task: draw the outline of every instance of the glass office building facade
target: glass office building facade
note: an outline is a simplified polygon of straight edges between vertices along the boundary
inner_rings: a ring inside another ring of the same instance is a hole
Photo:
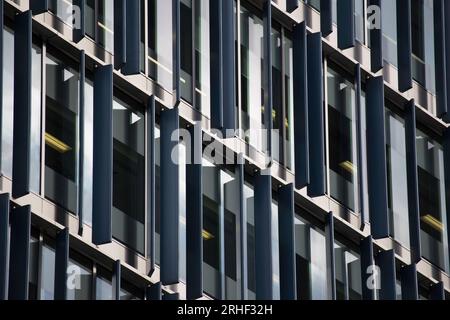
[[[449,18],[444,15],[450,4],[442,0],[74,0],[1,0],[1,23],[0,186],[0,300],[156,300],[160,299],[283,300],[441,300],[450,297],[449,235],[448,226],[450,199],[450,69]]]

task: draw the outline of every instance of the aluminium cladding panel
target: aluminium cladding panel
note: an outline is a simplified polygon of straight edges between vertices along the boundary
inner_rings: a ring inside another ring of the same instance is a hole
[[[155,240],[156,222],[156,164],[155,160],[156,158],[155,119],[156,106],[155,101],[155,96],[153,95],[148,99],[147,114],[147,187],[147,218],[149,223],[147,231],[148,232],[147,241],[147,246],[149,261],[148,275],[151,276],[155,270],[156,248]]]
[[[370,219],[373,239],[381,239],[389,236],[389,227],[387,185],[386,150],[385,127],[384,90],[383,76],[368,79],[366,83],[367,105],[366,112],[367,123],[367,151],[368,173],[369,205]]]
[[[121,262],[120,260],[116,260],[113,264],[112,285],[112,296],[113,300],[120,300],[121,284]]]
[[[202,234],[203,226],[203,197],[202,168],[202,132],[201,123],[198,122],[188,128],[191,137],[189,149],[190,160],[186,166],[186,199],[186,278],[186,291],[187,299],[190,300],[201,298],[203,295],[203,242]]]
[[[29,268],[30,264],[29,260],[30,246],[31,218],[31,206],[26,206],[24,207],[17,207],[12,210],[10,219],[11,223],[10,260],[9,289],[9,300],[28,300],[29,280]]]
[[[273,296],[273,286],[272,281],[273,277],[272,270],[272,215],[272,184],[271,176],[260,172],[255,177],[254,201],[255,205],[254,211],[255,235],[255,262],[256,300],[272,300]]]
[[[286,11],[289,13],[291,13],[296,10],[299,6],[299,0],[286,0]]]
[[[445,300],[445,290],[443,282],[439,282],[435,284],[433,284],[430,288],[430,295],[429,299],[432,300],[438,301],[443,300]]]
[[[140,0],[126,0],[125,7],[126,5],[126,17],[128,17],[125,23],[125,40],[122,40],[122,45],[125,41],[125,52],[126,56],[124,65],[123,65],[121,70],[124,75],[136,75],[140,73],[140,55],[141,33],[141,15]]]
[[[162,296],[162,300],[171,301],[176,301],[180,300],[180,296],[179,293],[175,293],[169,294],[167,293]]]
[[[279,237],[280,289],[280,296],[281,300],[296,300],[296,261],[294,221],[295,212],[294,211],[294,186],[290,184],[280,187],[278,190],[278,201]]]
[[[66,228],[60,231],[59,231],[56,237],[55,254],[55,271],[54,290],[54,294],[55,300],[67,300],[67,286],[68,272],[69,250],[69,230],[70,229]]]
[[[445,44],[445,57],[450,57],[450,19],[447,17],[450,17],[450,1],[444,1],[444,8],[443,8],[445,20],[444,22]],[[445,106],[447,107],[442,113],[441,109],[440,115],[445,122],[450,122],[450,114],[448,111],[448,106],[450,105],[450,95],[447,91],[446,99],[447,98]],[[445,67],[446,67],[445,77],[447,86],[449,86],[450,82],[450,61],[446,61]]]
[[[355,46],[355,7],[354,0],[338,0],[337,3],[337,18],[338,40],[338,48],[342,50],[351,48]]]
[[[334,217],[333,212],[329,212],[326,217],[325,222],[326,251],[327,267],[327,274],[329,293],[329,300],[336,300],[336,278],[335,255],[335,248],[334,225]]]
[[[32,11],[33,15],[36,15],[44,13],[48,11],[49,7],[49,5],[48,0],[31,0],[30,3],[30,10]]]
[[[309,159],[309,143],[308,110],[308,96],[307,73],[308,68],[307,57],[307,38],[306,23],[302,22],[294,27],[293,60],[294,66],[294,120],[295,154],[295,185],[296,189],[301,189],[307,186],[310,182]]]
[[[332,0],[320,0],[320,20],[321,32],[324,38],[331,34],[333,30],[332,11]]]
[[[126,45],[127,19],[126,0],[114,0],[114,68],[117,70],[121,69],[126,63]]]
[[[411,8],[411,0],[396,0],[397,32],[397,40],[398,44],[397,48],[398,62],[398,87],[400,92],[404,92],[412,88],[412,53]]]
[[[79,235],[82,235],[83,231],[84,213],[84,187],[85,183],[84,176],[85,165],[84,167],[85,151],[86,151],[85,146],[85,113],[85,82],[86,78],[85,67],[85,51],[81,49],[80,55],[79,78],[79,115],[78,119],[79,133],[79,159],[78,182],[79,180],[78,189],[78,220],[79,225],[78,230]]]
[[[374,272],[375,265],[374,263],[373,244],[373,240],[372,236],[368,236],[360,241],[361,265],[361,272],[362,294],[362,300],[375,300],[375,291],[368,284],[372,282],[371,278]]]
[[[235,77],[235,67],[236,63],[235,58],[235,20],[236,22],[234,7],[234,1],[224,0],[226,1],[222,1],[222,37],[223,45],[222,43],[223,81],[222,83],[223,87],[222,99],[223,97],[223,111],[222,115],[223,119],[223,129],[225,134],[227,130],[236,130],[235,117],[236,91],[235,84],[236,86]],[[271,15],[271,9],[264,9],[270,13]],[[266,5],[266,8],[271,6]]]
[[[110,65],[96,67],[94,74],[94,138],[93,165],[93,210],[92,233],[92,240],[94,244],[98,245],[110,243],[112,240],[112,221],[111,217],[112,211],[113,166],[113,66]]]
[[[382,251],[377,254],[376,259],[376,264],[380,269],[380,283],[381,287],[379,291],[379,300],[396,300],[397,297],[396,292],[396,277],[395,254],[393,249],[388,251]]]
[[[322,50],[321,33],[307,34],[308,76],[308,109],[309,131],[309,155],[310,177],[310,182],[308,186],[308,196],[313,197],[323,196],[326,192],[325,173],[326,172],[325,163],[324,108],[323,68],[322,55]]]
[[[175,99],[175,105],[176,107],[181,100],[181,51],[181,33],[180,10],[180,0],[168,0],[172,2],[172,40],[172,49],[173,69],[172,80],[174,91]]]
[[[15,16],[15,22],[14,51],[15,56],[14,73],[14,110],[13,159],[13,173],[12,194],[13,198],[19,198],[26,195],[30,192],[30,175],[31,121],[32,89],[32,16],[30,11],[26,11]]]
[[[81,41],[85,36],[86,32],[85,20],[86,0],[72,0],[73,2],[74,7],[78,7],[80,16],[79,17],[79,21],[75,21],[75,24],[73,28],[73,41],[77,43]]]
[[[402,300],[419,300],[418,290],[418,286],[417,269],[416,264],[411,264],[413,265],[408,265],[403,267],[400,271],[400,280],[401,284]]]
[[[407,164],[408,206],[409,228],[410,242],[411,258],[413,263],[418,263],[421,259],[420,226],[419,198],[418,177],[417,157],[416,146],[416,108],[414,100],[408,101],[405,106],[405,126],[406,144]]]
[[[445,195],[447,206],[450,204],[450,191],[449,193],[450,187],[450,129],[448,128],[444,131],[443,138],[443,142],[444,164],[445,186],[446,191]],[[447,221],[450,221],[450,210],[447,210]],[[449,244],[450,242],[450,232],[447,232],[447,240]]]
[[[177,107],[173,109],[166,109],[161,112],[160,120],[161,140],[161,202],[161,236],[160,247],[161,257],[160,261],[161,277],[161,281],[163,285],[169,285],[179,283],[179,265],[178,261],[179,247],[179,203],[178,199],[180,190],[179,185],[179,170],[178,159],[172,159],[172,152],[175,156],[179,156],[176,150],[179,143],[179,111]]]
[[[435,73],[436,81],[436,106],[437,110],[436,112],[438,117],[442,117],[446,116],[448,109],[447,101],[448,97],[447,86],[448,86],[445,72],[438,72],[441,71],[447,70],[446,46],[445,27],[446,20],[444,8],[445,9],[444,2],[448,0],[435,0],[433,3],[434,17],[435,55],[436,70],[439,71]]]
[[[147,287],[145,291],[146,300],[162,300],[162,293],[161,282],[159,282],[148,286]]]
[[[0,197],[0,301],[7,300],[8,296],[8,283],[9,269],[10,229],[9,221],[10,207],[10,201],[9,194],[1,194]]]
[[[370,9],[368,12],[368,23],[375,24],[369,28],[370,36],[371,60],[371,72],[377,72],[383,68],[383,44],[382,27],[383,21],[381,13],[382,12],[381,8],[382,4],[381,0],[368,0],[368,4]]]

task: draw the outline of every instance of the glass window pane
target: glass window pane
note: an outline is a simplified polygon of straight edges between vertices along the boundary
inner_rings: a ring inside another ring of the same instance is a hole
[[[77,140],[77,122],[79,103],[79,73],[61,61],[48,54],[46,62],[46,101],[45,124],[45,160],[46,164],[45,171],[45,196],[73,213],[77,213],[77,155],[78,151]]]
[[[3,33],[3,103],[1,121],[1,159],[0,163],[1,173],[7,177],[12,178],[12,166],[13,144],[13,130],[14,88],[14,33],[7,28],[3,28]]]
[[[347,80],[337,72],[330,68],[328,71],[328,113],[329,138],[329,156],[330,178],[330,193],[332,197],[351,209],[355,211],[355,196],[358,194],[357,189],[357,176],[356,172],[357,168],[356,140],[354,134],[356,131],[355,106],[355,91],[352,83]]]
[[[41,280],[40,287],[41,285],[40,292],[40,300],[54,300],[54,287],[55,265],[55,253],[54,249],[49,246],[44,244],[42,248],[40,275]]]
[[[92,273],[91,269],[86,267],[78,262],[70,258],[68,266],[68,278],[67,285],[68,283],[67,292],[67,300],[92,300]]]
[[[127,245],[140,253],[144,254],[145,238],[145,232],[144,228],[145,218],[144,202],[145,182],[145,120],[143,114],[138,111],[131,108],[131,106],[120,100],[115,97],[113,107],[114,166],[113,187],[113,236]]]
[[[33,45],[32,52],[32,95],[31,118],[31,142],[30,165],[30,190],[36,193],[40,193],[41,156],[41,104],[42,82],[41,78],[42,72],[42,53],[40,48]]]
[[[388,0],[382,0],[382,7],[381,12],[382,20],[383,42],[383,56],[386,61],[396,66],[398,65],[397,60],[397,31],[396,8],[396,1]]]
[[[96,300],[113,300],[113,291],[111,279],[111,274],[99,266],[97,269],[96,284],[95,282],[96,288]]]
[[[114,1],[106,0],[98,0],[98,20],[97,24],[98,30],[98,34],[99,38],[98,41],[100,45],[104,46],[107,51],[112,52],[114,51]]]
[[[210,14],[209,1],[199,0],[195,0],[195,56],[196,68],[195,72],[196,78],[195,88],[196,100],[196,108],[202,112],[206,117],[210,117],[210,52]]]
[[[38,283],[39,261],[39,240],[32,236],[30,239],[30,259],[29,266],[30,264],[29,271],[29,300],[38,300]]]

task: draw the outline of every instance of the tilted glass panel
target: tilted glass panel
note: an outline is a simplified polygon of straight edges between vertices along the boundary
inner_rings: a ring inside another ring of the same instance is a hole
[[[172,2],[165,0],[148,0],[148,50],[149,76],[158,82],[163,87],[170,92],[172,91],[173,87],[172,70],[173,66],[172,37]]]
[[[180,0],[180,28],[182,35],[180,38],[180,42],[181,62],[180,85],[181,95],[187,102],[192,103],[193,101],[193,92],[192,87],[193,83],[193,39],[194,37],[192,25],[192,0]]]
[[[78,169],[77,171],[78,147],[77,139],[78,131],[77,124],[79,104],[79,73],[66,64],[49,54],[48,53],[46,61],[46,101],[45,124],[45,142],[46,146],[45,151],[45,196],[73,213],[77,213],[77,193]]]
[[[408,207],[408,190],[406,160],[406,146],[405,127],[404,120],[386,108],[386,131],[387,155],[388,198],[390,219],[390,233],[396,240],[409,249],[409,230]]]
[[[42,52],[40,48],[34,45],[33,44],[32,53],[32,95],[31,118],[31,134],[30,171],[30,190],[36,193],[40,193],[41,188],[40,184],[41,166],[41,104],[42,82]]]
[[[96,300],[113,300],[113,293],[112,280],[111,273],[107,271],[100,267],[97,267],[97,274],[95,280],[95,284]]]
[[[54,300],[54,291],[55,269],[55,252],[53,248],[46,244],[45,243],[42,247],[41,263],[40,270],[40,300]]]
[[[106,0],[98,0],[98,19],[97,23],[98,33],[98,40],[99,44],[103,46],[107,51],[112,52],[114,51],[114,1]]]
[[[381,12],[382,20],[383,46],[383,56],[386,61],[396,66],[398,65],[397,48],[397,30],[396,7],[396,1],[388,0],[380,0],[383,2],[381,4],[382,8]]]
[[[112,228],[114,237],[140,253],[144,253],[145,245],[145,214],[144,205],[145,183],[145,120],[143,114],[117,98],[115,98],[113,105],[113,132],[114,140],[113,197]]]
[[[420,130],[417,130],[416,141],[417,149],[418,171],[419,194],[421,237],[421,244],[423,257],[444,270],[448,270],[448,255],[446,209],[445,196],[444,163],[442,146]]]
[[[355,91],[352,83],[347,80],[333,69],[329,68],[327,77],[328,81],[328,116],[329,138],[329,157],[330,179],[330,193],[332,197],[351,209],[354,210],[356,205],[355,199],[358,195],[357,182],[356,128],[355,107]]]
[[[291,39],[291,35],[287,34],[287,30],[283,39],[284,45],[284,53],[285,75],[284,73],[285,81],[285,85],[286,115],[284,124],[286,133],[285,138],[284,145],[286,149],[286,156],[285,163],[286,167],[292,171],[294,171],[294,147],[295,149],[294,140],[294,100],[293,96],[294,92],[293,83],[293,43]]]

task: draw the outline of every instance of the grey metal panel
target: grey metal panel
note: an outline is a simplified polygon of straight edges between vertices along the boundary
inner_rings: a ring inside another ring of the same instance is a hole
[[[400,92],[404,92],[412,88],[412,53],[411,8],[411,0],[397,0],[397,39],[398,71],[398,86]]]
[[[73,30],[73,41],[77,43],[81,41],[85,36],[85,14],[86,0],[73,0],[73,5],[78,7],[80,10],[80,18],[79,25],[74,27]]]
[[[92,233],[92,240],[94,244],[99,245],[112,242],[112,222],[111,218],[112,208],[113,168],[113,65],[96,67],[94,74],[94,143],[93,166],[93,210]]]
[[[0,300],[7,300],[8,296],[8,288],[9,266],[9,260],[10,238],[9,216],[10,210],[10,203],[9,194],[1,194],[0,197]]]
[[[414,100],[410,100],[405,107],[405,124],[406,144],[407,164],[408,200],[409,229],[411,257],[413,263],[418,263],[421,259],[420,227],[419,199],[418,178],[417,156],[416,147],[416,115],[415,108],[416,108]]]
[[[112,296],[114,300],[120,300],[121,282],[121,262],[120,260],[116,260],[113,265],[112,285]]]
[[[210,48],[211,52],[210,55],[211,81],[211,127],[215,129],[222,129],[223,125],[223,72],[222,37],[222,0],[218,0],[214,1],[210,1],[210,16],[211,14],[210,23]]]
[[[26,11],[15,16],[14,55],[15,55],[14,74],[14,105],[13,166],[12,198],[19,198],[26,195],[30,192],[30,165],[31,131],[32,77],[32,58],[31,54],[32,46],[32,16],[30,11]]]
[[[448,128],[444,131],[443,138],[443,145],[444,161],[444,165],[445,185],[446,191],[445,195],[447,207],[450,203],[450,191],[449,193],[450,187],[450,129]],[[447,221],[450,221],[450,210],[447,210]],[[447,232],[447,240],[449,244],[450,242],[450,232]],[[420,223],[419,226],[420,228]]]
[[[293,52],[294,60],[293,58],[294,96],[294,129],[295,151],[295,185],[296,189],[301,189],[307,186],[310,182],[309,161],[309,138],[308,115],[308,88],[307,75],[308,65],[307,58],[306,23],[302,22],[294,27]]]
[[[291,13],[296,10],[299,6],[298,2],[300,1],[298,0],[286,0],[286,11],[289,13]]]
[[[263,7],[263,14],[264,36],[264,74],[263,78],[264,100],[264,123],[267,134],[266,139],[267,146],[266,149],[268,156],[272,156],[272,139],[271,139],[273,123],[272,116],[273,105],[272,78],[272,41],[271,37],[272,31],[272,17],[271,0],[265,0]]]
[[[335,244],[334,233],[334,216],[332,212],[329,212],[326,217],[325,226],[326,247],[327,267],[327,275],[330,293],[330,300],[336,300],[336,279],[335,256],[335,252],[334,248]]]
[[[178,233],[179,219],[179,206],[178,199],[180,190],[179,185],[179,171],[178,164],[173,161],[172,157],[172,152],[179,142],[179,138],[175,131],[179,129],[179,110],[176,108],[162,111],[160,120],[161,134],[161,204],[161,264],[161,281],[163,285],[175,284],[179,282],[178,252],[179,248],[178,241],[179,237]],[[174,140],[171,139],[174,134]]]
[[[236,121],[235,116],[236,95],[235,82],[235,35],[235,20],[234,1],[222,1],[222,39],[223,43],[222,47],[223,53],[222,60],[223,58],[223,96],[222,94],[223,101],[223,127],[224,131],[229,130],[233,130],[236,128],[235,121]],[[267,9],[271,13],[271,9]]]
[[[446,83],[447,89],[450,84],[450,60],[447,58],[450,57],[450,19],[447,18],[450,17],[450,1],[444,1],[444,6],[443,11],[446,18],[444,22],[445,44],[445,53],[446,61],[445,66],[446,68],[445,73]],[[441,115],[443,120],[450,123],[450,115],[448,111],[448,107],[450,104],[450,94],[447,92],[446,96],[447,100],[445,105],[447,109],[443,110],[439,110],[439,114]]]
[[[4,50],[3,45],[4,41],[4,37],[3,35],[4,31],[3,31],[0,34],[0,70],[4,70]],[[1,30],[3,30],[4,30],[4,0],[0,0],[0,26]],[[3,72],[0,72],[0,96],[2,97],[4,96],[3,87]],[[0,99],[0,123],[3,123],[3,99]],[[0,173],[3,173],[3,165],[1,159],[0,162]],[[2,134],[3,136],[2,130],[0,130],[0,141],[3,141]],[[2,154],[2,143],[0,143],[0,154]]]
[[[244,157],[241,152],[238,156],[237,174],[239,198],[239,222],[240,230],[239,228],[240,246],[240,263],[241,279],[240,288],[241,300],[248,300],[248,275],[247,252],[247,212],[246,201],[244,192],[245,178],[245,161]]]
[[[381,8],[380,9],[378,18],[380,19],[381,28],[376,28],[370,29],[370,37],[371,59],[371,72],[377,72],[383,68],[383,47],[382,24],[382,20],[381,9],[382,3],[381,5],[381,0],[368,0],[369,7],[370,6]],[[377,14],[372,12],[369,14]]]
[[[445,8],[444,4],[445,0],[435,0],[433,3],[434,16],[435,58],[435,64],[436,70],[447,70],[447,68],[445,26]],[[445,72],[435,72],[436,82],[436,112],[438,117],[442,117],[446,115],[448,111],[448,104],[447,106],[448,97],[447,88],[448,84]]]
[[[161,282],[157,282],[159,283],[156,283],[147,287],[146,290],[146,300],[162,300],[162,293],[161,286]]]
[[[367,208],[365,198],[366,198],[367,182],[367,178],[365,174],[367,165],[364,160],[364,156],[367,147],[366,142],[366,133],[363,126],[365,119],[363,118],[362,91],[361,71],[361,67],[359,63],[355,67],[355,80],[356,102],[356,106],[355,110],[357,122],[357,131],[356,135],[358,150],[357,156],[358,178],[359,183],[358,184],[359,208],[358,208],[360,216],[360,228],[363,229],[365,224],[367,213]]]
[[[186,200],[186,291],[187,299],[197,299],[202,297],[203,293],[203,240],[202,236],[203,224],[203,197],[202,168],[202,132],[201,123],[199,122],[189,128],[191,140],[191,145],[189,146],[190,160],[186,167]]]
[[[370,283],[371,276],[373,275],[374,269],[373,241],[372,236],[370,236],[360,241],[361,265],[361,272],[362,294],[362,300],[375,300],[375,291],[369,287],[368,283]]]
[[[126,39],[127,41],[126,32],[127,19],[126,8],[126,0],[114,0],[114,68],[117,70],[121,69],[125,64],[127,62],[126,57]]]
[[[367,154],[368,170],[369,208],[371,221],[372,235],[374,239],[379,239],[389,237],[388,214],[386,153],[385,130],[384,90],[383,76],[368,79],[366,85],[367,97],[366,118],[371,120],[366,122],[367,130]]]
[[[397,297],[396,292],[396,278],[395,255],[394,250],[390,250],[388,251],[382,251],[377,254],[376,259],[376,263],[378,267],[379,265],[381,275],[380,276],[380,281],[381,287],[379,291],[379,300],[396,300]]]
[[[308,108],[309,130],[309,147],[310,183],[308,187],[308,195],[312,197],[324,196],[326,192],[325,173],[325,152],[324,119],[324,103],[323,94],[324,96],[323,81],[322,46],[321,33],[307,34],[308,73]]]
[[[271,228],[272,210],[272,191],[271,176],[259,173],[255,177],[255,187],[254,191],[255,197],[254,219],[255,229],[255,262],[256,268],[255,272],[256,286],[256,300],[270,300],[273,298],[272,271],[272,232]]]
[[[84,212],[83,211],[84,195],[83,191],[84,181],[83,177],[84,173],[85,146],[85,90],[85,52],[83,49],[80,53],[79,80],[79,115],[78,119],[79,133],[79,157],[78,161],[79,165],[78,176],[78,214],[79,226],[78,231],[79,235],[82,235],[83,231]]]
[[[59,231],[56,237],[55,256],[55,271],[54,290],[54,294],[55,300],[67,300],[67,271],[69,259],[69,239],[70,233],[68,228],[66,228],[60,231]]]
[[[147,246],[149,262],[149,266],[148,275],[151,276],[155,270],[156,250],[155,241],[156,220],[155,216],[156,210],[156,168],[155,131],[156,126],[155,123],[155,97],[152,95],[149,99],[147,110],[147,202],[148,200],[147,209],[148,233],[147,242]]]
[[[430,300],[437,300],[435,301],[441,300],[445,300],[445,291],[443,282],[438,282],[430,287]]]
[[[416,264],[414,264],[403,267],[400,272],[401,288],[402,296],[402,300],[419,300],[418,292],[418,288],[417,269]]]
[[[31,0],[30,3],[30,10],[32,11],[33,15],[36,15],[44,13],[48,11],[48,0]]]
[[[181,87],[180,83],[181,71],[181,35],[180,12],[180,0],[172,0],[172,32],[173,68],[173,87],[175,91],[175,105],[179,104],[181,97]]]
[[[326,37],[330,34],[331,34],[333,30],[332,25],[332,1],[330,0],[320,0],[320,16],[321,32],[324,37]]]
[[[338,0],[337,3],[337,17],[338,39],[338,47],[342,50],[350,48],[355,46],[355,7],[354,0]]]
[[[9,290],[9,300],[28,300],[29,274],[29,262],[30,242],[31,220],[31,206],[26,206],[24,207],[17,207],[13,209],[10,217],[11,227],[10,256]]]
[[[296,261],[294,221],[294,188],[292,184],[281,186],[278,190],[278,208],[279,230],[279,236],[280,284],[280,296],[281,300],[297,300],[296,293]]]
[[[125,2],[126,8],[126,16],[132,19],[127,19],[125,23],[125,27],[126,31],[125,35],[126,53],[125,63],[122,68],[122,73],[125,75],[135,75],[140,73],[140,55],[141,33],[141,25],[140,0],[128,0]]]

